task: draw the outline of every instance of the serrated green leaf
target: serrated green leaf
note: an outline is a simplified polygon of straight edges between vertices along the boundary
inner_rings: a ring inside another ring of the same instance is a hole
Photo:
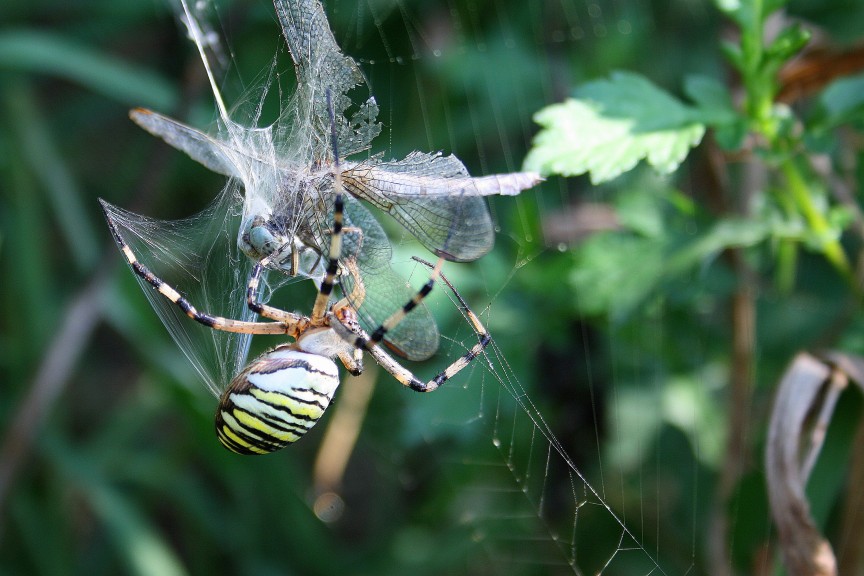
[[[606,117],[614,118],[633,119],[636,123],[636,131],[645,132],[677,128],[692,121],[693,110],[643,76],[632,72],[617,71],[612,73],[609,79],[601,79],[584,84],[576,90],[575,97],[580,100],[594,103]]]
[[[577,92],[578,98],[544,108],[535,115],[535,121],[542,126],[525,161],[525,169],[548,174],[571,176],[589,173],[593,184],[605,182],[631,169],[643,158],[660,173],[673,172],[686,157],[690,149],[701,141],[706,126],[694,120],[699,114],[641,76],[629,73],[614,73],[610,79],[588,83]]]

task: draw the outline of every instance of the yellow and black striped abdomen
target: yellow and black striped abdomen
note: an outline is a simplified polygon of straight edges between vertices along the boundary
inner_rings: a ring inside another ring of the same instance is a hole
[[[289,346],[282,346],[264,354],[249,364],[246,369],[237,375],[222,395],[216,415],[216,430],[219,440],[227,449],[240,454],[266,454],[280,449],[302,437],[320,418],[328,406],[339,383],[338,368],[332,360],[323,356],[301,352]]]

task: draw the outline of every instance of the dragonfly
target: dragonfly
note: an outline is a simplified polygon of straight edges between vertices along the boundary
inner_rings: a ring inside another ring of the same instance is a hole
[[[186,11],[191,33],[201,51],[216,98],[224,131],[214,137],[150,110],[136,109],[130,115],[137,124],[217,173],[241,179],[246,191],[245,222],[250,241],[243,246],[244,252],[258,260],[274,243],[290,247],[295,237],[310,246],[318,245],[306,223],[323,215],[331,178],[332,155],[327,141],[330,130],[325,94],[332,93],[336,124],[338,148],[342,157],[342,181],[347,192],[390,215],[431,251],[448,260],[461,262],[475,260],[488,252],[494,244],[494,227],[483,197],[493,195],[516,195],[542,181],[538,173],[522,172],[471,178],[461,161],[449,154],[413,152],[401,160],[384,161],[377,157],[356,162],[343,160],[368,149],[382,127],[377,121],[378,107],[373,95],[356,106],[348,94],[366,85],[365,78],[354,60],[342,53],[329,27],[322,4],[316,0],[287,1],[275,0],[274,4],[297,76],[297,90],[279,121],[268,129],[250,130],[231,121],[214,80],[204,49],[201,30]]]
[[[202,227],[202,221],[239,213],[239,224],[233,223],[237,247],[252,263],[265,261],[273,290],[285,279],[310,278],[320,284],[329,250],[334,204],[334,180],[339,179],[344,192],[344,240],[339,256],[339,283],[364,328],[371,331],[414,293],[392,268],[390,241],[369,207],[391,216],[430,251],[444,259],[457,262],[472,261],[487,253],[494,244],[494,229],[484,196],[514,196],[542,181],[537,173],[523,172],[472,177],[456,156],[415,151],[396,161],[367,153],[381,130],[378,106],[357,63],[340,50],[319,0],[274,0],[274,5],[298,80],[294,94],[283,102],[280,117],[271,125],[259,128],[260,106],[246,122],[233,119],[224,101],[207,54],[207,34],[185,0],[181,0],[184,21],[202,59],[218,109],[217,129],[209,134],[151,110],[140,108],[130,111],[132,121],[211,170],[229,177],[229,188],[206,213],[188,221]],[[412,360],[425,360],[438,349],[439,333],[430,312],[421,304],[388,335],[383,343],[400,356]],[[117,227],[140,240],[137,250],[150,253],[154,260],[177,257],[170,252],[184,249],[182,239],[170,245],[153,236],[154,220],[105,204],[104,208]],[[176,340],[183,337],[175,312],[165,312],[150,298]],[[238,366],[248,348],[248,339],[233,351]],[[237,275],[252,273],[241,266],[224,284],[236,283]],[[188,356],[194,355],[188,341],[179,342]],[[339,150],[338,175],[334,173],[334,151]],[[238,265],[240,261],[226,257],[223,266]],[[370,94],[356,102],[353,94],[364,91]],[[219,258],[210,247],[207,258]],[[353,160],[365,151],[366,158]],[[282,279],[272,280],[273,271]]]
[[[458,157],[436,153],[413,152],[401,160],[384,160],[375,156],[354,162],[347,159],[368,149],[381,130],[377,104],[372,94],[356,106],[350,94],[368,86],[356,62],[341,51],[330,28],[322,3],[316,0],[275,0],[274,5],[297,76],[297,90],[274,125],[254,129],[231,120],[206,55],[204,31],[184,2],[185,16],[190,35],[199,49],[219,110],[221,130],[213,136],[150,110],[135,109],[130,116],[141,127],[212,170],[240,181],[244,192],[239,248],[256,262],[275,253],[282,255],[270,259],[270,267],[292,276],[303,273],[298,264],[300,252],[311,250],[326,257],[328,220],[332,212],[332,151],[328,143],[331,130],[326,94],[332,95],[337,147],[343,158],[340,167],[342,184],[350,196],[346,206],[347,227],[362,231],[366,239],[356,238],[357,247],[366,246],[364,257],[355,258],[367,266],[360,270],[368,300],[355,306],[368,325],[374,325],[404,298],[397,275],[383,261],[389,257],[387,240],[372,214],[357,199],[391,216],[433,253],[453,262],[473,261],[488,252],[494,244],[494,227],[483,196],[515,195],[541,181],[539,175],[529,171],[472,178]],[[388,342],[406,358],[423,359],[435,352],[437,336],[430,328],[426,344],[420,336],[419,324],[435,325],[421,314],[402,329],[412,334],[399,343],[400,333],[390,335]]]

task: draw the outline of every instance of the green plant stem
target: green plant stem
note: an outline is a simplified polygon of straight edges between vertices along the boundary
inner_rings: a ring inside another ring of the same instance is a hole
[[[814,204],[807,185],[798,168],[790,158],[783,161],[780,167],[789,187],[789,190],[799,209],[804,216],[811,229],[822,241],[820,248],[825,257],[850,284],[857,291],[853,273],[847,257],[838,239],[831,236],[831,227],[823,214],[818,210]]]
[[[777,258],[776,281],[778,288],[783,294],[790,294],[794,288],[796,275],[798,247],[796,241],[791,239],[781,239],[778,247]]]
[[[762,134],[771,142],[775,137],[777,132],[777,122],[773,115],[773,89],[772,80],[765,72],[764,27],[763,0],[751,0],[751,21],[742,30],[741,47],[743,55],[744,68],[742,74],[747,96],[745,108],[749,117],[754,124],[755,131]]]
[[[791,238],[781,238],[778,243],[777,256],[777,266],[775,272],[775,279],[777,286],[781,293],[788,294],[793,290],[796,278],[798,247],[798,240]],[[781,208],[788,219],[794,221],[798,215],[798,208],[795,199],[784,190],[774,189],[772,196],[774,200]]]
[[[747,93],[746,108],[753,130],[766,139],[769,150],[782,148],[778,119],[774,113],[774,73],[765,58],[763,0],[752,0],[750,20],[742,31],[741,45],[744,65],[742,73]],[[825,217],[815,206],[807,184],[799,169],[790,157],[780,163],[780,169],[787,182],[789,192],[796,208],[804,217],[810,228],[821,241],[819,248],[824,256],[844,278],[860,297],[861,292],[854,280],[854,274],[844,251],[838,239],[832,236],[831,227]],[[778,278],[781,288],[789,288],[794,280],[794,266],[795,256],[794,247],[784,243],[780,245]]]

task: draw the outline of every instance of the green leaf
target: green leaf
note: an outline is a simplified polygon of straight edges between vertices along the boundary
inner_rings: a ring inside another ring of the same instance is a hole
[[[594,103],[606,117],[615,118],[634,119],[637,131],[644,132],[677,128],[692,122],[693,111],[673,96],[655,85],[646,78],[638,74],[624,71],[612,72],[609,80],[602,79],[587,83],[578,88],[575,95],[578,99]]]
[[[772,233],[769,225],[758,220],[736,219],[719,220],[715,225],[680,249],[669,255],[664,263],[670,273],[675,274],[682,272],[706,260],[714,257],[722,251],[728,248],[741,248],[755,245],[766,239]]]
[[[88,216],[88,200],[93,201],[81,191],[63,155],[58,148],[55,135],[51,133],[44,112],[35,105],[37,101],[29,82],[21,81],[7,83],[7,108],[10,112],[9,123],[15,130],[16,142],[21,151],[22,157],[29,162],[32,174],[40,183],[54,212],[65,240],[64,245],[68,247],[79,270],[88,270],[96,261],[99,249],[96,232]]]
[[[661,279],[664,253],[662,242],[653,239],[618,233],[606,233],[592,236],[577,249],[575,266],[569,277],[569,281],[577,298],[577,305],[581,313],[590,315],[612,313],[618,316],[626,316],[630,311],[647,298]]]
[[[687,76],[684,81],[684,91],[700,108],[711,109],[734,110],[734,106],[729,92],[723,84],[717,80],[711,77],[697,74]]]
[[[91,507],[94,514],[105,526],[119,555],[123,560],[129,573],[142,576],[156,575],[173,576],[183,576],[187,573],[180,558],[175,554],[169,543],[145,514],[129,499],[127,494],[111,485],[84,455],[49,438],[45,443],[52,462],[57,468],[81,494]]]
[[[659,237],[642,237],[629,233],[616,232],[594,235],[576,250],[576,262],[569,280],[579,298],[577,304],[583,314],[611,314],[620,319],[627,316],[666,282],[678,280],[690,270],[714,259],[719,253],[728,248],[753,246],[767,239],[772,231],[769,225],[759,221],[740,219],[725,219],[695,236],[673,231]]]
[[[864,74],[839,79],[829,85],[822,93],[819,98],[819,106],[821,110],[818,122],[820,128],[831,128],[861,116],[864,111]]]
[[[784,62],[792,57],[802,50],[813,36],[810,31],[802,27],[798,22],[782,30],[766,50],[766,56]]]
[[[733,124],[742,120],[735,107],[728,89],[719,81],[711,77],[700,75],[692,75],[685,78],[684,85],[684,92],[697,106],[699,121],[714,128]]]
[[[706,126],[695,120],[699,113],[638,75],[618,71],[610,79],[588,83],[577,92],[577,98],[544,108],[535,115],[535,121],[542,126],[525,161],[525,169],[548,174],[571,176],[589,173],[594,184],[608,181],[633,168],[642,158],[662,174],[674,171],[686,157],[690,149],[701,141]]]

